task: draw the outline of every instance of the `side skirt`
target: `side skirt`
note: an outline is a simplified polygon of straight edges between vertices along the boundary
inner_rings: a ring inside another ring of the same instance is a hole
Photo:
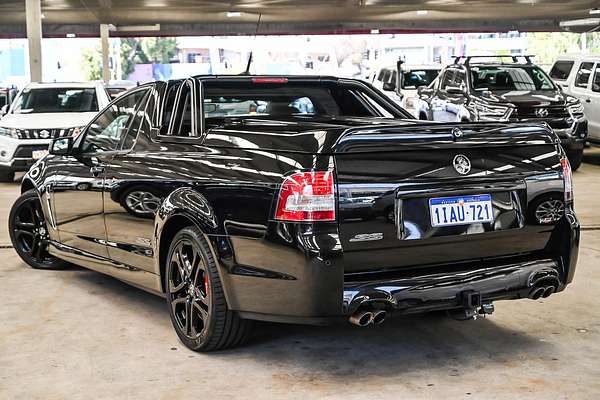
[[[159,276],[141,269],[121,264],[109,259],[76,249],[51,240],[49,248],[50,254],[66,261],[116,278],[129,284],[156,295],[163,296],[160,280]]]

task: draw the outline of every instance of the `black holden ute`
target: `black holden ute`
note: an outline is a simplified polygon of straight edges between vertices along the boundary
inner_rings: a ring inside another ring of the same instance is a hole
[[[237,346],[247,337],[253,320],[314,324],[346,319],[359,327],[382,323],[387,315],[445,310],[466,319],[493,312],[495,300],[538,299],[563,290],[572,281],[578,255],[579,225],[574,212],[570,165],[557,137],[547,125],[499,123],[440,124],[415,120],[367,83],[328,77],[238,77],[203,76],[140,86],[115,99],[76,137],[55,138],[47,154],[23,177],[21,197],[13,204],[9,220],[11,239],[18,254],[34,269],[59,269],[71,263],[99,271],[166,298],[167,308],[177,335],[190,350],[207,351]]]
[[[458,122],[483,121],[547,123],[560,138],[574,171],[582,164],[583,151],[588,134],[588,122],[584,114],[584,107],[578,99],[563,92],[542,69],[532,63],[531,56],[468,56],[456,58],[454,63],[444,69],[435,84],[430,87],[419,88],[420,102],[418,114],[421,119],[446,122],[454,121]]]

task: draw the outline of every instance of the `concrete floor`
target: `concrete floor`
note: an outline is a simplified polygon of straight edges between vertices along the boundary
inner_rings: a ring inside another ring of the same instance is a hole
[[[245,347],[221,353],[199,354],[187,350],[178,341],[172,329],[163,300],[103,275],[78,268],[56,272],[31,270],[25,266],[11,249],[0,249],[0,305],[0,399],[85,399],[144,398],[161,399],[200,398],[217,399],[284,398],[288,399],[331,398],[358,399],[366,398],[497,399],[600,399],[600,268],[600,229],[600,215],[597,197],[600,193],[600,149],[588,151],[586,162],[575,176],[577,210],[585,227],[575,282],[564,293],[539,301],[527,300],[497,303],[494,316],[469,322],[459,322],[437,315],[390,319],[380,327],[363,329],[345,325],[326,327],[261,324],[257,327],[254,339]],[[0,244],[8,244],[6,221],[8,210],[18,191],[18,184],[0,185]]]

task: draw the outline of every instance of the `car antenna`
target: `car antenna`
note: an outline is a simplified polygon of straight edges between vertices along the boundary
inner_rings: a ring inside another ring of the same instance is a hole
[[[253,59],[253,50],[251,50],[248,58],[247,65],[245,71],[240,75],[250,75],[250,69]],[[258,34],[260,26],[262,15],[262,13],[259,13],[259,14],[256,27],[255,36],[255,41]]]

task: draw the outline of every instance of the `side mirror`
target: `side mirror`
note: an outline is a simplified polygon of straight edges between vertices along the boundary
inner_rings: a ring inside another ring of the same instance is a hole
[[[72,153],[73,147],[73,137],[67,136],[69,137],[62,137],[53,139],[49,146],[48,150],[50,154],[55,155],[68,155]]]
[[[434,90],[426,86],[421,86],[417,87],[417,93],[421,98],[421,96],[430,97]]]
[[[459,87],[449,86],[445,88],[446,93],[454,95],[465,95],[465,91]]]
[[[0,109],[0,117],[2,117],[8,113],[8,106],[9,108],[8,104],[3,105]]]
[[[397,86],[393,83],[389,82],[385,82],[382,87],[384,91],[395,91],[396,87]]]

